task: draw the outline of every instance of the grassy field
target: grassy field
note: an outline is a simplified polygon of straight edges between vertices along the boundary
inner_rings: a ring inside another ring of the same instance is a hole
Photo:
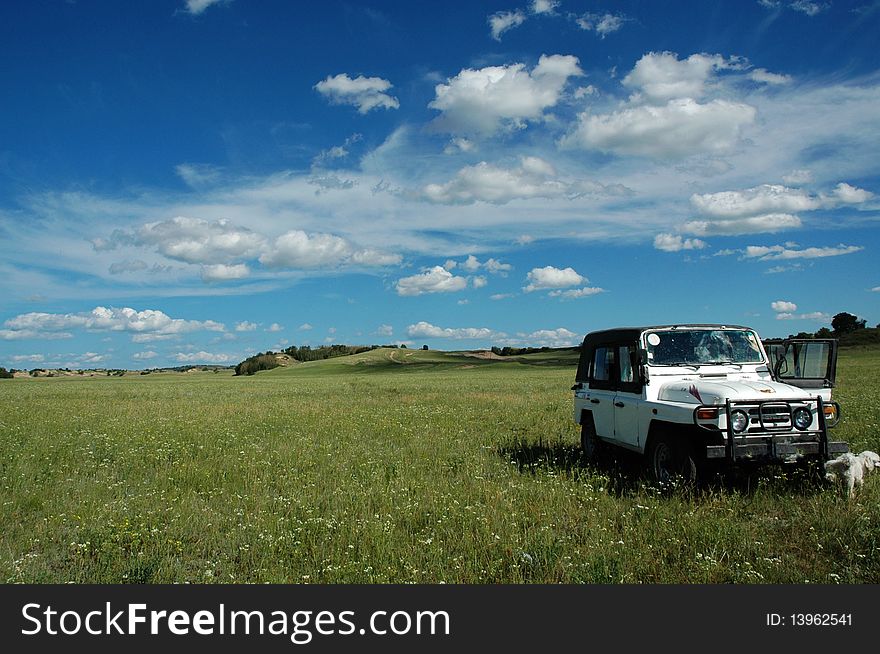
[[[663,494],[642,479],[628,459],[598,469],[581,464],[569,390],[574,374],[571,358],[531,355],[511,363],[421,351],[378,350],[361,355],[277,369],[246,378],[225,373],[174,374],[83,379],[73,378],[0,380],[0,580],[7,582],[155,583],[159,582],[402,583],[620,583],[880,583],[880,474],[868,478],[864,492],[852,502],[804,477],[772,467],[742,483],[715,485],[697,494]],[[857,450],[880,450],[880,350],[843,351],[836,395],[846,416],[836,432]]]

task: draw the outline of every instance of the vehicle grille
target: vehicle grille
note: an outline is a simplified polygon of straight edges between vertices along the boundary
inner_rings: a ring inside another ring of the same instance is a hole
[[[749,410],[751,426],[749,432],[753,429],[762,430],[790,430],[792,427],[792,417],[791,408],[788,404],[780,403],[768,403]]]

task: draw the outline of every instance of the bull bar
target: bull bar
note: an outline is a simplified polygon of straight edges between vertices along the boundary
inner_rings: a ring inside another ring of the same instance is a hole
[[[825,406],[833,405],[835,418],[832,427],[840,421],[840,405],[836,402],[824,402],[820,395],[813,398],[793,400],[763,399],[757,400],[726,400],[725,405],[699,405],[693,412],[694,423],[705,430],[724,435],[724,445],[706,444],[706,458],[711,459],[726,459],[731,463],[741,460],[769,459],[776,460],[791,460],[810,455],[821,455],[823,462],[850,449],[845,441],[830,441],[828,437],[828,425],[825,415]],[[817,416],[817,428],[799,429],[794,426],[793,409],[806,406]],[[726,418],[726,429],[720,429],[717,424],[708,424],[699,420],[698,413],[702,409],[724,411]],[[748,421],[745,429],[739,433],[733,433],[731,414],[737,410],[744,412]]]

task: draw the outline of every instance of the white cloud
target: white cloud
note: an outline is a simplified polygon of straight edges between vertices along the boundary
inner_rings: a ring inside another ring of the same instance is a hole
[[[184,363],[225,363],[229,361],[231,357],[226,354],[216,354],[203,351],[192,353],[177,353],[175,356],[176,361]]]
[[[705,242],[698,239],[684,239],[680,236],[666,233],[662,233],[655,236],[654,241],[654,247],[656,249],[668,252],[676,252],[684,250],[704,249],[707,245]]]
[[[191,14],[196,15],[200,14],[212,5],[231,2],[231,0],[185,0],[186,11]]]
[[[244,332],[255,331],[259,326],[253,322],[243,321],[235,324],[235,332]]]
[[[773,73],[761,68],[753,69],[749,74],[749,78],[756,82],[771,85],[780,85],[792,83],[792,78],[788,75]]]
[[[436,326],[424,321],[419,322],[408,326],[407,331],[407,335],[412,338],[444,338],[454,340],[491,339],[507,337],[503,332],[497,332],[485,327],[479,328],[468,327],[464,328],[444,328]]]
[[[239,264],[213,264],[203,266],[201,274],[203,280],[208,282],[217,281],[226,281],[245,278],[249,276],[250,270],[246,264],[241,263]]]
[[[528,285],[522,288],[526,292],[531,292],[543,290],[563,288],[580,285],[588,282],[588,279],[582,276],[570,267],[563,269],[556,268],[552,266],[547,266],[542,268],[534,268],[527,275]]]
[[[875,196],[869,191],[852,186],[846,183],[839,183],[832,193],[832,199],[844,204],[860,204],[866,202]]]
[[[831,315],[823,312],[815,312],[800,314],[794,314],[786,312],[776,313],[776,320],[805,320],[829,323],[831,319]]]
[[[489,258],[485,262],[481,262],[475,255],[468,255],[466,259],[460,263],[452,259],[447,260],[442,267],[450,272],[460,266],[464,270],[472,273],[483,270],[492,274],[500,274],[504,276],[512,269],[512,265],[505,263],[493,258]]]
[[[498,12],[488,17],[487,22],[489,23],[491,35],[493,39],[500,41],[502,34],[520,25],[526,20],[526,16],[520,10],[514,11]]]
[[[685,223],[682,228],[686,232],[699,235],[774,232],[801,227],[802,220],[794,213],[863,203],[873,198],[873,193],[845,183],[839,183],[831,194],[825,195],[814,195],[804,190],[780,185],[763,184],[749,189],[692,195],[690,201],[697,212],[706,216],[707,220],[695,220]],[[795,170],[785,178],[803,180],[811,177],[808,170]]]
[[[729,152],[739,143],[742,130],[754,124],[757,112],[754,106],[731,100],[728,95],[700,102],[708,91],[716,89],[715,76],[721,70],[740,70],[748,64],[738,58],[726,59],[719,55],[695,54],[680,60],[676,54],[668,52],[644,54],[622,81],[633,93],[629,100],[619,108],[607,114],[586,112],[580,113],[576,128],[560,141],[563,146],[595,149],[616,154],[654,157],[664,159],[677,159],[699,154],[719,154]]]
[[[352,265],[372,267],[382,267],[395,265],[399,265],[402,260],[402,255],[390,253],[375,249],[367,248],[352,252],[351,256],[348,262]]]
[[[565,328],[558,328],[553,330],[544,329],[535,331],[528,334],[517,334],[527,343],[539,347],[565,347],[579,344],[584,336],[575,333]]]
[[[73,338],[73,334],[68,332],[44,332],[32,329],[0,329],[0,340],[23,340],[32,339],[51,340],[68,339]]]
[[[464,137],[453,137],[444,149],[444,153],[447,154],[468,153],[477,150],[475,142]]]
[[[499,274],[503,275],[512,270],[512,265],[500,261],[493,258],[488,258],[483,264],[483,268],[487,271],[493,274]]]
[[[301,331],[308,331],[313,329],[313,326],[309,323],[304,323],[297,328]]]
[[[131,341],[134,343],[152,343],[154,342],[171,340],[177,337],[175,334],[154,333],[137,333],[132,336]]]
[[[222,177],[221,169],[211,165],[205,164],[197,164],[183,163],[176,166],[175,170],[178,176],[190,187],[196,189],[212,185],[218,182]]]
[[[460,132],[490,135],[501,130],[522,129],[531,121],[543,120],[545,110],[556,105],[569,78],[584,75],[575,56],[543,55],[530,73],[522,63],[478,69],[464,69],[455,77],[435,87],[436,97],[428,106],[443,113],[435,121],[435,126],[443,131],[456,133]]]
[[[870,289],[871,291],[872,292],[880,292],[880,286],[876,286],[878,287],[872,287],[874,288]]]
[[[727,68],[731,65],[720,55],[695,54],[681,61],[674,53],[666,52],[659,53],[651,52],[641,57],[632,70],[623,80],[623,85],[636,91],[640,97],[658,105],[662,105],[670,100],[683,98],[700,99],[704,94],[705,86],[716,70]]]
[[[152,245],[166,257],[188,263],[198,263],[211,264],[220,262],[227,263],[238,258],[253,257],[265,246],[265,238],[259,234],[247,229],[233,225],[228,220],[209,221],[193,218],[179,216],[170,220],[148,223],[139,228],[133,238],[134,242],[140,245]]]
[[[376,330],[376,334],[380,336],[389,336],[389,337],[393,335],[393,328],[391,325],[383,324]]]
[[[80,363],[99,363],[110,359],[110,355],[102,355],[97,353],[91,352],[86,352],[78,357]]]
[[[45,361],[45,356],[41,354],[34,354],[30,355],[15,355],[10,358],[15,363],[41,363]]]
[[[788,4],[791,9],[805,14],[811,17],[817,15],[828,8],[830,4],[822,2],[817,2],[813,0],[794,0]]]
[[[473,288],[477,289],[482,288],[488,285],[488,279],[484,276],[475,276],[472,281]]]
[[[350,146],[363,140],[363,135],[359,133],[355,133],[345,139],[343,145],[334,146],[323,151],[316,156],[313,161],[313,166],[319,166],[327,162],[331,162],[340,159],[346,158],[350,153]]]
[[[605,292],[605,289],[598,287],[585,287],[580,289],[558,290],[550,291],[548,294],[549,297],[559,297],[565,299],[574,299],[587,297]]]
[[[259,258],[260,263],[273,268],[300,268],[309,269],[331,267],[348,264],[371,266],[381,266],[400,263],[400,256],[371,249],[355,250],[353,245],[344,238],[330,234],[322,233],[308,234],[301,230],[292,230],[278,237],[272,244]]]
[[[836,247],[813,247],[798,249],[781,245],[769,246],[747,246],[743,256],[747,259],[755,259],[760,261],[822,258],[840,256],[855,253],[865,249],[861,246],[849,246],[841,244]]]
[[[795,169],[788,174],[783,176],[782,179],[784,183],[793,185],[806,184],[813,181],[813,175],[811,171],[807,169]]]
[[[348,190],[354,188],[358,183],[352,179],[344,179],[334,174],[324,174],[322,175],[314,175],[309,178],[309,184],[319,187],[314,194],[319,195],[325,191],[336,190]]]
[[[273,323],[265,330],[268,332],[272,333],[279,332],[284,330],[283,326],[277,323]]]
[[[797,310],[797,305],[792,302],[782,300],[778,300],[771,303],[771,307],[774,312],[782,312],[789,313],[793,312]]]
[[[764,215],[726,220],[695,220],[686,222],[681,226],[682,231],[700,236],[721,235],[734,235],[764,233],[772,233],[801,227],[802,223],[801,219],[797,216],[789,214],[768,214]]]
[[[148,360],[156,357],[158,354],[157,352],[150,350],[139,352],[132,354],[132,359],[137,360]]]
[[[461,169],[452,180],[444,184],[428,184],[423,191],[424,197],[432,202],[446,204],[467,204],[480,201],[498,204],[504,204],[514,200],[522,200],[538,198],[550,199],[561,198],[573,199],[586,194],[625,195],[631,191],[620,184],[608,186],[586,180],[564,180],[557,177],[555,169],[550,163],[537,157],[521,157],[521,166],[510,169],[500,168],[484,161]]]
[[[135,260],[127,260],[113,263],[109,266],[108,271],[111,275],[116,275],[121,274],[138,272],[146,270],[149,268],[148,264],[141,260],[137,259]]]
[[[595,13],[587,13],[575,19],[576,24],[582,29],[586,31],[594,31],[604,39],[607,35],[620,30],[628,19],[623,15],[607,13],[603,14]]]
[[[457,277],[441,266],[435,266],[419,274],[399,279],[395,285],[398,295],[403,296],[416,296],[431,293],[456,292],[465,289],[467,285],[467,279],[463,277]]]
[[[502,293],[500,294],[495,294],[491,295],[489,299],[494,301],[498,301],[511,298],[516,295],[512,293]]]
[[[790,213],[813,210],[821,206],[819,200],[803,190],[789,188],[784,186],[764,184],[756,187],[740,191],[728,191],[705,194],[693,194],[690,199],[692,205],[700,213],[708,216],[726,218],[735,218],[775,213]]]
[[[731,150],[738,143],[742,128],[755,123],[756,109],[746,104],[717,99],[702,105],[689,98],[671,100],[664,106],[645,105],[628,107],[605,115],[593,115],[588,112],[580,113],[577,128],[562,140],[561,146],[601,150],[616,154],[654,157],[664,159],[676,159],[698,154],[721,153]]]
[[[9,331],[24,334],[67,334],[65,330],[83,329],[89,331],[117,331],[132,332],[137,336],[154,336],[168,338],[179,334],[197,331],[225,331],[225,326],[221,323],[209,320],[205,321],[174,319],[161,311],[151,309],[140,311],[130,308],[107,308],[99,306],[90,312],[61,314],[34,312],[22,314],[5,321],[4,325]]]
[[[560,0],[532,0],[530,8],[531,12],[536,15],[545,14],[553,14],[560,4]]]
[[[395,109],[400,108],[398,99],[386,93],[393,86],[389,81],[376,77],[367,78],[362,76],[352,79],[345,73],[330,77],[316,84],[314,88],[323,95],[333,104],[343,104],[357,107],[359,113],[364,114],[376,108]]]

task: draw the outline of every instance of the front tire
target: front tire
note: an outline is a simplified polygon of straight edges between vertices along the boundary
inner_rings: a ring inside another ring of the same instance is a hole
[[[654,481],[661,484],[668,485],[679,482],[689,485],[696,483],[698,475],[696,463],[690,448],[686,442],[679,442],[664,434],[660,434],[652,438],[647,454],[649,473]]]

